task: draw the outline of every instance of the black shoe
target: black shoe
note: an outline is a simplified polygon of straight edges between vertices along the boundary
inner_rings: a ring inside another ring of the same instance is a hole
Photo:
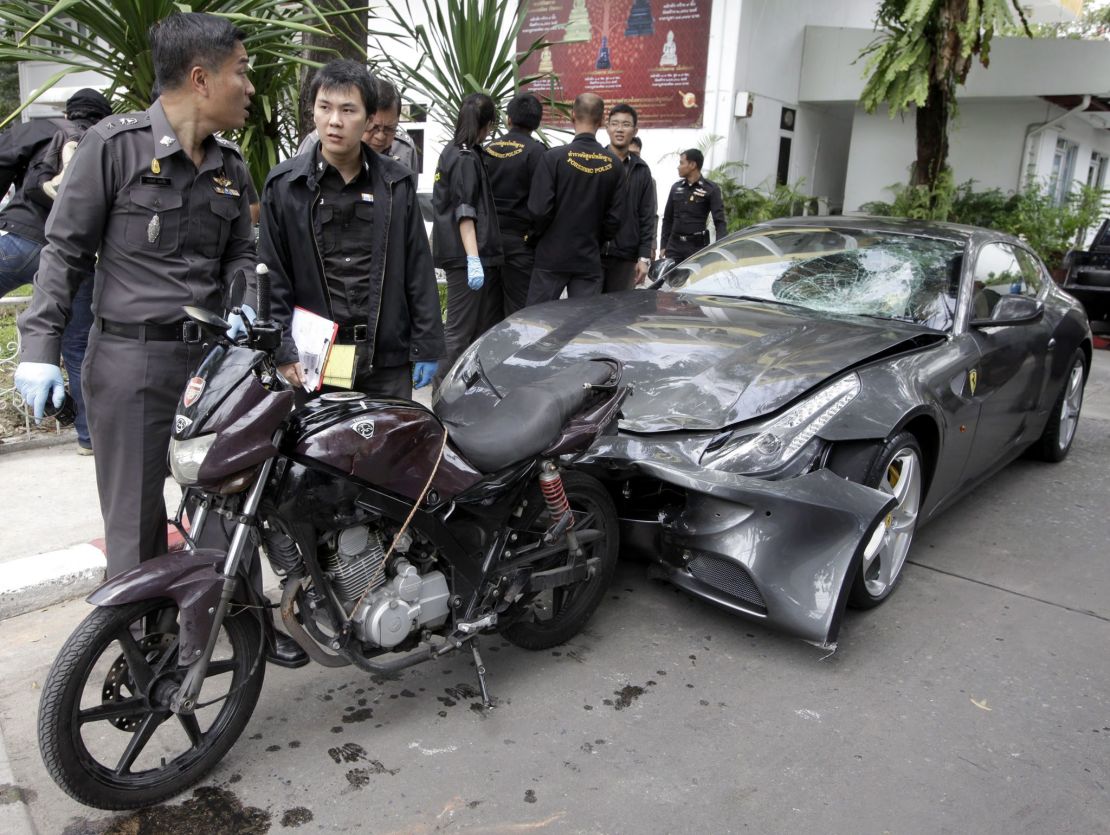
[[[268,646],[266,657],[267,661],[278,666],[289,668],[299,668],[308,663],[309,659],[304,650],[289,636],[282,632],[275,629],[273,645]]]

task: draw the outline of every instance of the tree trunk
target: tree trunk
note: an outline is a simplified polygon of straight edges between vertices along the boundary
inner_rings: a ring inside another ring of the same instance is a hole
[[[359,0],[317,0],[316,5],[323,12],[350,10],[348,14],[329,18],[333,28],[347,36],[353,44],[342,38],[305,35],[305,58],[322,64],[337,58],[347,58],[365,64],[367,60],[368,18],[364,3],[359,4]],[[309,100],[309,90],[315,71],[306,67],[301,74],[298,122],[299,133],[301,140],[314,129],[312,113],[314,103]],[[361,12],[352,9],[360,5],[364,7]]]
[[[935,189],[938,181],[947,164],[948,150],[948,128],[951,100],[945,84],[934,82],[930,83],[928,95],[925,105],[916,109],[916,159],[910,185],[928,187],[931,191]]]

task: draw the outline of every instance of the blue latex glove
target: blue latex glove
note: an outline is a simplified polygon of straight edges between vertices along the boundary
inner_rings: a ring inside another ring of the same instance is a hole
[[[64,384],[59,366],[50,363],[30,362],[19,362],[14,379],[15,386],[26,403],[32,408],[36,423],[43,419],[47,396],[51,397],[55,408],[60,408],[65,398]]]
[[[418,362],[414,364],[413,371],[413,384],[414,388],[418,389],[428,385],[432,382],[438,367],[438,361],[432,361],[430,362]]]
[[[467,279],[469,288],[475,291],[480,290],[484,283],[484,271],[479,256],[467,256]]]
[[[257,315],[253,308],[247,304],[243,304],[241,307],[242,314],[232,314],[227,318],[230,326],[225,333],[229,339],[234,340],[240,335],[244,335],[248,332],[244,318],[252,325],[256,319]]]

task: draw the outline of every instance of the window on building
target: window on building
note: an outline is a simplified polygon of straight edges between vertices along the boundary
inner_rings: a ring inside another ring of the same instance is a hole
[[[1073,180],[1075,176],[1076,158],[1078,154],[1078,144],[1063,137],[1057,137],[1049,185],[1050,192],[1055,205],[1063,205],[1066,201],[1071,190]]]
[[[1091,154],[1086,184],[1090,187],[1097,189],[1103,189],[1105,182],[1105,178],[1108,160],[1107,156],[1096,151]]]

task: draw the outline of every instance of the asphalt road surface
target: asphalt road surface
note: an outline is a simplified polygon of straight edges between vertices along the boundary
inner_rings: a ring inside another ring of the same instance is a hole
[[[256,713],[237,745],[197,790],[143,813],[115,815],[81,807],[56,788],[42,767],[33,733],[39,689],[59,644],[89,608],[79,601],[0,622],[0,716],[15,782],[0,798],[25,803],[40,833],[163,832],[577,832],[1094,833],[1110,827],[1110,478],[1110,412],[1093,408],[1083,418],[1072,455],[1060,466],[1018,461],[919,534],[898,593],[874,611],[849,615],[834,655],[736,618],[645,578],[642,564],[623,564],[606,601],[583,635],[557,650],[530,654],[491,638],[483,646],[495,710],[478,710],[471,659],[461,656],[411,669],[391,680],[313,666],[292,672],[271,667]]]

